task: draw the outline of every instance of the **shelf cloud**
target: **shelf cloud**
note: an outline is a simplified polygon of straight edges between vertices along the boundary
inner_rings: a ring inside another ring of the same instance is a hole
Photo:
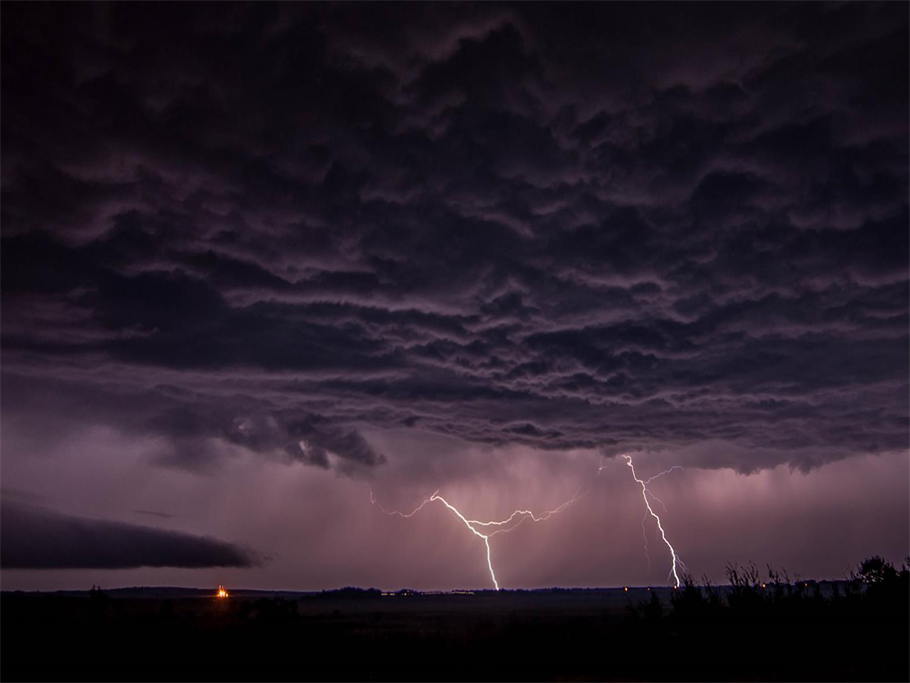
[[[85,518],[66,514],[47,508],[3,501],[0,507],[3,529],[0,541],[0,565],[4,569],[129,569],[143,567],[169,567],[192,568],[217,567],[253,567],[262,563],[262,559],[250,550],[216,539],[169,530],[120,522]]]

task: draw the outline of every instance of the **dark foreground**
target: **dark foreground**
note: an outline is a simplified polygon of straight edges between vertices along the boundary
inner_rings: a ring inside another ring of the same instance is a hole
[[[154,591],[66,594],[6,593],[2,594],[2,680],[618,680],[909,680],[910,606],[908,572],[833,584],[760,580],[756,575],[735,573],[732,587],[689,586],[678,589],[563,590],[452,595],[382,595],[377,592],[350,590],[304,595],[236,594],[224,599]]]

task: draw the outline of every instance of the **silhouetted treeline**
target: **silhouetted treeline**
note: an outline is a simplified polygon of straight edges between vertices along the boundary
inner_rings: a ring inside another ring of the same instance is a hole
[[[756,622],[831,619],[857,620],[862,619],[898,620],[906,616],[910,602],[910,557],[900,570],[879,555],[865,559],[846,581],[821,583],[810,579],[792,578],[785,572],[769,567],[764,575],[753,565],[744,566],[728,565],[726,573],[729,585],[717,587],[705,578],[699,584],[686,574],[680,588],[671,594],[668,607],[662,603],[656,592],[651,592],[649,601],[630,606],[632,614],[650,621],[666,618],[682,622],[694,620],[721,622],[731,620]]]
[[[2,593],[0,679],[5,680],[439,680],[909,680],[910,606],[908,566],[898,569],[881,558],[873,556],[842,582],[797,580],[770,569],[761,573],[753,566],[728,568],[729,586],[686,580],[678,590],[666,588],[609,590],[480,591],[472,595],[420,594],[410,591],[388,594],[351,587],[296,597],[116,597],[98,589],[82,596]]]
[[[381,591],[374,588],[365,588],[346,586],[339,589],[324,590],[317,594],[318,597],[331,599],[335,598],[354,599],[371,599],[381,596]]]

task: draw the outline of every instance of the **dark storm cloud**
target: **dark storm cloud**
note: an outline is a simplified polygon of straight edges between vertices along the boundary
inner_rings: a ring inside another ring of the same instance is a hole
[[[0,560],[4,569],[123,569],[141,567],[252,567],[261,561],[250,551],[219,540],[168,530],[124,523],[76,517],[41,507],[2,501],[3,534],[0,538]]]
[[[165,519],[173,518],[174,515],[158,511],[148,510],[133,510],[133,513],[147,516],[151,516],[160,518]]]
[[[797,5],[525,5],[9,6],[3,21],[2,296],[5,416],[110,425],[125,432],[164,439],[160,463],[202,471],[235,447],[352,473],[385,461],[361,434],[364,427],[416,427],[474,442],[547,448],[655,449],[721,442],[737,444],[729,457],[706,456],[701,464],[750,471],[786,462],[802,469],[856,453],[901,450],[908,446],[908,25],[899,4]]]

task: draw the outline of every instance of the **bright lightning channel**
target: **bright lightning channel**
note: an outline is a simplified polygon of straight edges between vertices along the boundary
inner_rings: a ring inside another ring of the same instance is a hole
[[[649,545],[648,540],[646,526],[646,521],[649,515],[647,510],[642,518],[641,522],[644,544],[644,550],[647,562],[647,573],[650,574],[651,570],[651,565],[650,556],[648,550]],[[674,466],[646,480],[645,485],[656,479],[677,469],[682,469],[682,466]],[[657,502],[658,502],[666,513],[667,510],[666,504],[649,489],[647,493]],[[604,467],[601,463],[601,469]]]
[[[668,540],[662,525],[660,517],[655,513],[650,504],[648,496],[650,496],[660,503],[666,512],[666,506],[652,493],[647,488],[647,484],[662,476],[671,472],[676,469],[682,469],[681,466],[675,466],[646,480],[639,479],[636,475],[631,456],[627,455],[622,455],[632,472],[633,479],[642,486],[642,496],[649,514],[655,519],[662,539],[669,549],[672,557],[672,564],[670,573],[674,580],[674,587],[678,589],[680,582],[677,567],[684,567],[675,550]],[[647,557],[647,538],[645,538],[645,551]],[[650,565],[650,558],[648,557],[649,567]],[[644,518],[642,524],[644,530]]]
[[[438,501],[455,514],[464,525],[476,536],[485,542],[487,565],[495,590],[500,591],[500,586],[496,577],[492,563],[490,539],[497,534],[510,532],[522,524],[527,519],[537,522],[543,521],[561,512],[587,494],[579,489],[572,498],[552,510],[546,511],[538,515],[529,510],[514,510],[507,519],[495,521],[483,521],[467,519],[459,510],[440,495],[438,490],[422,502],[412,511],[408,513],[393,510],[388,512],[378,502],[370,488],[370,501],[384,513],[391,516],[399,516],[403,518],[409,518],[413,516],[429,503]],[[494,530],[483,533],[477,528],[498,527]],[[514,521],[516,517],[520,518],[518,522],[511,526],[506,526]]]

